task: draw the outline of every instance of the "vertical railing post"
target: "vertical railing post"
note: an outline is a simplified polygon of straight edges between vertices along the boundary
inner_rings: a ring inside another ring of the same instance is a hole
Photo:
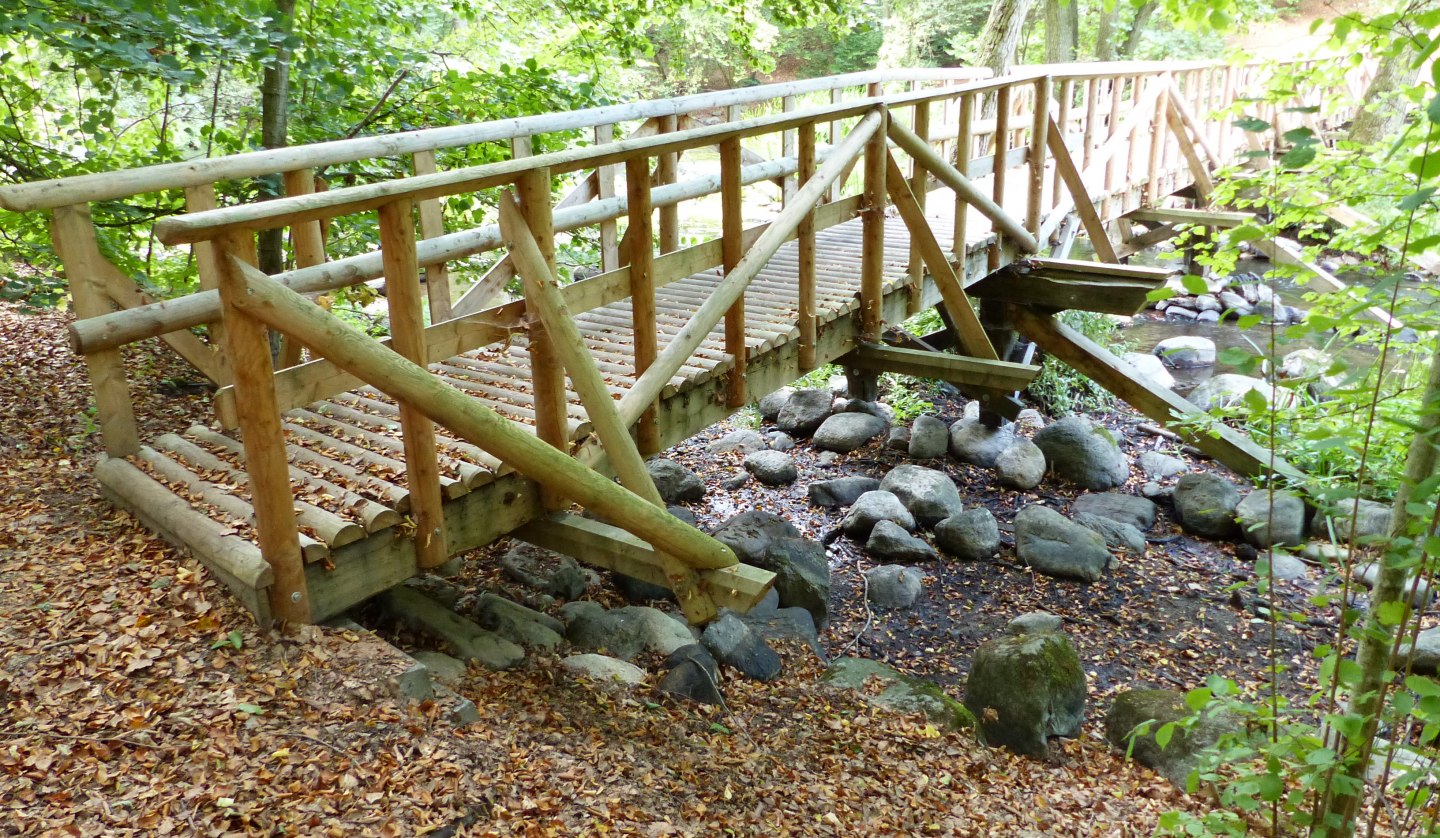
[[[537,306],[527,301],[526,315],[529,337],[528,348],[534,399],[537,435],[542,441],[562,450],[568,450],[567,401],[564,372],[552,343],[553,337],[544,326]],[[550,173],[548,167],[522,171],[517,177],[515,186],[521,212],[549,269],[553,274],[555,247],[552,214]],[[547,494],[545,499],[548,506],[562,501]]]
[[[114,310],[104,286],[99,265],[101,258],[88,204],[61,206],[54,210],[51,226],[52,242],[64,268],[76,317],[82,319],[109,314]],[[138,430],[131,402],[121,349],[115,348],[87,354],[85,358],[86,369],[95,395],[96,418],[107,454],[112,457],[124,457],[137,452],[140,447]]]
[[[1130,197],[1132,190],[1130,185],[1134,183],[1139,155],[1139,139],[1142,133],[1147,127],[1146,123],[1137,118],[1135,125],[1131,132],[1126,167],[1121,183],[1125,185],[1125,194],[1121,197],[1120,208],[1122,213],[1133,208],[1130,202]],[[1142,76],[1138,74],[1132,80],[1131,112],[1137,110],[1140,103],[1142,92]]]
[[[1123,98],[1123,78],[1118,76],[1111,79],[1110,98],[1110,108],[1107,120],[1106,143],[1118,134]],[[1116,159],[1121,155],[1117,152],[1111,154],[1105,165],[1105,185],[1102,218],[1110,218],[1114,215],[1116,180],[1120,167]]]
[[[648,158],[640,156],[626,159],[626,178],[628,198],[628,227],[626,235],[630,242],[629,272],[636,378],[640,377],[654,362],[657,356],[656,318],[653,270],[653,234],[652,207]],[[653,454],[660,449],[656,407],[651,404],[637,422],[637,441],[642,454]]]
[[[787,158],[794,157],[797,153],[797,133],[795,129],[784,129],[781,136],[781,156]],[[796,178],[792,177],[786,177],[783,182],[782,197],[782,206],[789,204],[797,188]],[[787,95],[782,98],[782,112],[787,113],[793,112],[796,107],[796,97],[792,95]]]
[[[198,287],[202,290],[216,290],[220,286],[219,267],[215,253],[215,245],[208,240],[192,244],[192,253],[196,262]],[[213,184],[204,184],[185,188],[186,211],[191,213],[212,210],[218,207]],[[214,350],[222,369],[228,369],[228,357],[224,351],[223,323],[217,321],[207,324],[210,347]]]
[[[1170,92],[1168,87],[1162,87],[1156,101],[1151,127],[1148,172],[1144,195],[1144,203],[1154,205],[1159,195],[1160,180],[1165,159],[1169,135],[1167,114]]]
[[[326,260],[323,237],[319,219],[292,225],[290,232],[291,244],[296,267],[301,268],[323,264]],[[284,172],[282,178],[286,196],[296,196],[312,194],[315,188],[314,173],[309,168]],[[279,353],[276,364],[277,368],[284,369],[300,363],[304,347],[291,336],[282,336]]]
[[[910,285],[907,298],[907,313],[911,316],[919,313],[921,306],[924,265],[918,242],[912,238],[909,253],[909,269]],[[926,205],[928,173],[916,161],[912,161],[910,188],[922,212]],[[913,129],[917,136],[928,143],[931,123],[931,106],[929,102],[916,103],[914,108]]]
[[[1088,81],[1086,91],[1086,104],[1081,146],[1081,172],[1088,169],[1093,153],[1094,135],[1098,110],[1098,103],[1100,88],[1099,84],[1100,80],[1097,76]]]
[[[816,367],[817,314],[816,309],[816,268],[817,250],[815,233],[814,212],[813,206],[797,228],[798,263],[799,363],[801,371],[808,371]],[[811,122],[800,126],[798,140],[798,182],[803,185],[813,177],[816,169],[816,124]]]
[[[1045,163],[1048,150],[1047,139],[1050,117],[1048,108],[1052,84],[1052,78],[1047,75],[1036,80],[1033,92],[1032,126],[1030,130],[1029,181],[1026,209],[1026,229],[1033,235],[1038,236],[1044,208],[1045,178]]]
[[[955,164],[958,171],[968,177],[973,144],[973,121],[975,97],[974,93],[966,93],[961,95],[959,103]],[[969,204],[957,193],[955,200],[953,227],[953,251],[958,261],[964,266],[968,251],[966,239]]]
[[[668,253],[679,249],[679,204],[672,204],[660,207],[658,212],[659,228],[659,247],[661,253]],[[678,160],[678,152],[666,152],[657,156],[654,185],[663,185],[675,183],[677,178]],[[677,129],[677,117],[673,115],[659,116],[658,134],[674,133]]]
[[[1221,127],[1221,131],[1217,147],[1217,152],[1221,158],[1220,165],[1229,164],[1232,147],[1234,132],[1230,119],[1221,120],[1217,120]],[[1224,80],[1221,106],[1227,108],[1234,102],[1236,87],[1236,69],[1232,66],[1226,66],[1224,74]]]
[[[607,219],[599,223],[601,272],[609,272],[619,268],[618,233],[618,225],[614,219]],[[616,196],[616,179],[617,165],[602,165],[597,168],[597,197],[602,201]],[[595,143],[600,146],[614,141],[614,124],[607,124],[595,127]]]
[[[732,272],[743,256],[742,169],[743,163],[739,136],[730,136],[720,142],[722,229],[722,264],[726,275]],[[746,383],[745,379],[748,357],[746,342],[744,294],[741,294],[727,311],[724,319],[725,347],[732,360],[732,367],[727,383],[727,406],[734,408],[746,403]]]
[[[422,367],[429,362],[425,348],[421,293],[416,249],[414,207],[408,198],[381,205],[378,215],[382,262],[385,269],[388,311],[393,351]],[[402,401],[399,406],[406,466],[406,481],[411,501],[411,513],[415,526],[415,549],[417,565],[422,568],[436,567],[448,559],[434,422],[413,405]]]
[[[1006,159],[1009,151],[1009,128],[1011,105],[1011,87],[1007,85],[996,90],[996,120],[993,147],[994,151],[993,166],[992,200],[1003,209],[1005,200],[1007,173]],[[989,250],[988,259],[988,270],[992,272],[1000,268],[1002,256],[1002,233],[992,219],[991,230],[994,238]]]
[[[828,123],[827,136],[827,144],[832,147],[839,143],[840,137],[839,122],[833,120]],[[840,178],[833,183],[829,191],[827,201],[835,201],[839,199],[843,191],[845,178]],[[843,88],[837,87],[830,91],[830,104],[837,105],[843,101],[844,93]]]
[[[888,120],[890,114],[886,113],[874,136],[865,145],[863,153],[862,228],[862,246],[860,272],[861,340],[879,343],[883,326],[883,279],[885,240],[885,217]],[[872,372],[847,367],[846,372],[850,397],[873,401],[878,398],[878,377]]]
[[[448,266],[444,261],[420,266],[425,271],[426,291],[431,324],[452,319],[452,293]],[[432,198],[418,201],[421,236],[427,239],[445,235],[443,209],[439,199]],[[434,151],[418,151],[413,154],[413,166],[415,175],[434,174],[437,170]]]
[[[1074,79],[1066,78],[1061,83],[1059,88],[1057,125],[1061,144],[1069,148],[1067,140],[1071,133],[1070,124],[1070,114],[1074,92]],[[1058,205],[1063,197],[1063,179],[1057,175],[1053,179],[1053,187],[1051,205]]]
[[[312,613],[301,551],[284,437],[274,385],[274,373],[267,327],[236,305],[247,296],[247,282],[241,270],[230,262],[231,256],[254,266],[256,260],[253,234],[233,231],[216,241],[226,348],[231,364],[237,411],[254,516],[257,546],[272,570],[274,581],[269,590],[270,611],[274,619],[294,623],[309,623]]]

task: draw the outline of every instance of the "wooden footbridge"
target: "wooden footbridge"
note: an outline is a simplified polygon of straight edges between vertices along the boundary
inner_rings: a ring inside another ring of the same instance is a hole
[[[95,471],[108,496],[209,566],[261,620],[322,621],[454,555],[510,534],[672,588],[689,619],[703,623],[722,605],[746,610],[766,592],[773,574],[739,564],[730,549],[666,513],[641,457],[677,442],[821,364],[840,361],[860,387],[884,369],[954,381],[1003,416],[1037,369],[1007,357],[1014,330],[1100,381],[1159,422],[1195,412],[1185,400],[1142,381],[1121,361],[1050,317],[1066,307],[1132,314],[1167,272],[1119,265],[1125,255],[1204,217],[1213,171],[1265,142],[1211,116],[1257,90],[1274,68],[1169,62],[1037,67],[997,79],[969,70],[882,71],[276,150],[0,188],[0,206],[47,211],[74,298],[73,346],[88,365],[106,452]],[[183,188],[188,211],[155,223],[160,242],[193,247],[200,291],[163,302],[101,255],[89,204]],[[158,337],[216,384],[215,422],[145,439],[137,432],[121,347]],[[374,341],[329,311],[323,293],[384,278],[391,338]],[[381,158],[411,160],[413,176],[317,192],[315,168]],[[334,217],[373,213],[381,242],[377,251],[327,260],[326,225]],[[555,270],[556,242],[580,230],[599,231],[598,275],[562,283]],[[215,183],[283,174],[287,197],[217,208]],[[436,172],[436,151],[508,141],[510,161]],[[255,268],[255,232],[285,227],[294,268],[271,276]],[[498,205],[497,224],[448,230],[444,202],[457,195]],[[1343,116],[1328,91],[1306,90],[1295,104],[1319,107],[1265,115],[1320,127]],[[949,327],[942,334],[885,342],[886,326],[938,305]],[[456,299],[451,274],[461,260],[503,248],[503,259]],[[1240,470],[1257,469],[1256,450],[1238,435],[1200,441]],[[720,235],[682,247],[682,231],[718,195]],[[681,179],[679,161],[719,152],[711,174]],[[1089,236],[1096,262],[1064,259],[1079,228]],[[761,219],[742,197],[770,190],[781,206]],[[535,135],[570,137],[566,151],[530,154]],[[519,276],[523,298],[496,301],[507,282]],[[565,514],[576,503],[601,520]],[[1136,211],[1155,229],[1136,234]]]

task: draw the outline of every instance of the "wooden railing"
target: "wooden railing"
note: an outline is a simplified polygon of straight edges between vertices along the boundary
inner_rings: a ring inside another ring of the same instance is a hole
[[[224,425],[241,430],[259,547],[275,573],[270,605],[275,616],[304,621],[310,616],[281,426],[283,412],[368,383],[399,401],[418,564],[430,568],[448,557],[433,422],[438,422],[561,497],[580,500],[656,546],[665,572],[691,618],[704,620],[715,608],[700,572],[735,563],[728,550],[664,513],[639,457],[657,447],[656,402],[713,328],[724,322],[730,407],[747,402],[744,290],[785,241],[798,241],[799,352],[803,369],[816,365],[816,233],[860,217],[865,242],[859,267],[862,337],[880,340],[885,207],[893,203],[911,235],[910,280],[916,290],[927,272],[936,284],[966,355],[994,362],[997,354],[965,292],[963,264],[972,206],[988,224],[989,267],[1049,248],[1074,212],[1104,262],[1119,257],[1106,222],[1187,185],[1208,194],[1211,170],[1260,140],[1209,116],[1259,85],[1265,68],[1204,63],[1122,64],[1034,67],[994,80],[954,71],[871,73],[304,147],[0,188],[0,206],[52,210],[54,240],[72,287],[77,317],[70,338],[89,368],[107,452],[121,458],[141,449],[118,348],[133,341],[160,336],[218,384],[217,413]],[[160,242],[196,248],[201,291],[172,300],[149,301],[99,252],[88,203],[184,187],[190,211],[155,224]],[[473,395],[463,394],[426,374],[424,365],[521,334],[528,338],[535,432],[520,430]],[[632,299],[634,384],[615,402],[573,333],[573,315],[626,298]],[[388,293],[391,353],[299,296],[382,278]],[[656,344],[655,289],[715,267],[724,277],[663,351]],[[313,167],[397,154],[413,156],[413,177],[315,192]],[[375,212],[382,241],[377,251],[327,262],[320,225],[340,216]],[[616,487],[571,457],[575,433],[566,407],[565,373],[584,402],[588,420],[625,488]],[[596,228],[600,243],[600,275],[561,286],[553,265],[557,234]],[[215,209],[215,182],[284,172],[287,198]],[[445,233],[441,200],[479,192],[500,206],[498,224]],[[509,161],[435,172],[435,151],[499,139],[515,144]],[[270,277],[254,268],[254,232],[278,227],[290,229],[295,268]],[[682,206],[717,193],[721,200],[721,235],[681,248]],[[746,228],[740,190],[765,181],[780,182],[784,208],[770,222]],[[507,254],[460,299],[450,299],[449,264],[503,246]],[[955,202],[953,244],[947,252],[925,219],[936,186],[947,187]],[[711,146],[719,149],[719,175],[677,182],[675,162],[682,153]],[[594,132],[595,144],[530,155],[526,137],[574,129]],[[486,307],[496,292],[517,273],[524,285],[524,299]],[[284,332],[291,348],[275,370],[266,329]],[[760,139],[782,150],[777,159],[761,159],[743,145]],[[645,120],[624,139],[610,139],[618,122]],[[1012,194],[1011,170],[1023,171],[1023,201]],[[556,202],[554,185],[572,175],[571,193]],[[615,173],[624,167],[626,194],[615,194]],[[209,323],[208,346],[188,330]],[[716,124],[698,124],[714,108],[724,113]],[[298,364],[299,345],[310,347],[313,360]]]

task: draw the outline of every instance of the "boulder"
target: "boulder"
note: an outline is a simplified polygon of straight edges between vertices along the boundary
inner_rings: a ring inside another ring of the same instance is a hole
[[[588,653],[570,656],[560,661],[562,668],[576,676],[588,678],[602,684],[613,685],[634,686],[643,683],[646,675],[644,670],[626,661],[598,654]]]
[[[722,487],[730,491],[734,491],[744,487],[750,482],[750,474],[742,468],[732,473],[723,479],[721,483]]]
[[[566,638],[577,648],[605,651],[616,657],[628,660],[646,651],[666,655],[694,640],[686,624],[659,610],[643,606],[628,606],[607,611],[597,603],[590,601],[576,601],[562,606],[559,613],[566,626]]]
[[[805,645],[823,662],[825,655],[818,641],[819,632],[811,612],[799,607],[788,607],[758,612],[755,608],[749,613],[741,615],[741,620],[756,634],[766,640],[797,643]]]
[[[660,666],[666,672],[656,687],[662,692],[702,704],[715,706],[723,704],[723,698],[719,690],[720,675],[717,661],[703,645],[695,643],[674,650]]]
[[[849,657],[836,660],[824,673],[821,680],[835,688],[857,691],[874,707],[890,712],[906,714],[922,714],[930,721],[945,730],[959,730],[975,727],[975,718],[962,703],[949,696],[935,683],[903,674],[888,665],[868,659]],[[865,685],[872,679],[877,681],[884,687],[878,694],[872,695]]]
[[[1036,611],[1024,614],[1012,619],[1007,623],[1006,630],[1009,634],[1016,635],[1035,634],[1049,632],[1057,632],[1062,629],[1063,621],[1061,617],[1044,611]]]
[[[1041,505],[1032,505],[1021,510],[1015,517],[1015,536],[1017,555],[1038,572],[1051,576],[1093,582],[1101,578],[1111,562],[1111,555],[1105,541],[1098,533],[1068,520],[1061,514]]]
[[[500,564],[503,575],[519,584],[544,594],[566,600],[574,600],[582,596],[588,585],[589,578],[575,560],[568,556],[531,545],[520,543],[512,547],[502,556]]]
[[[734,613],[728,610],[722,610],[721,615],[707,626],[700,640],[718,661],[739,671],[746,676],[761,681],[769,681],[779,676],[782,670],[780,657]]]
[[[706,447],[707,453],[716,454],[738,452],[747,454],[762,450],[768,447],[765,438],[757,431],[749,429],[737,429],[709,443]]]
[[[1099,534],[1104,540],[1107,547],[1112,551],[1121,550],[1137,556],[1144,555],[1146,543],[1144,534],[1135,527],[1127,523],[1121,523],[1108,517],[1084,512],[1072,513],[1072,521]]]
[[[927,459],[941,457],[947,453],[949,442],[947,425],[937,417],[927,414],[917,417],[912,424],[908,445],[909,456],[916,459]]]
[[[1117,693],[1105,719],[1105,737],[1113,747],[1153,770],[1177,786],[1185,789],[1189,775],[1197,766],[1200,753],[1215,744],[1224,733],[1239,729],[1232,718],[1221,714],[1203,714],[1190,726],[1178,724],[1197,715],[1186,703],[1184,692],[1162,689],[1133,689]],[[1163,748],[1157,740],[1157,734],[1161,727],[1172,724],[1170,735]],[[1147,723],[1144,734],[1136,730]]]
[[[1277,550],[1261,557],[1262,562],[1268,560],[1270,564],[1270,574],[1274,579],[1288,581],[1303,579],[1308,577],[1308,567],[1304,561],[1297,557],[1285,552]],[[1266,573],[1260,572],[1263,568],[1257,566],[1257,576],[1264,577]]]
[[[1235,508],[1242,535],[1248,543],[1262,548],[1274,545],[1299,546],[1304,543],[1307,511],[1302,498],[1290,492],[1277,490],[1272,493],[1263,489],[1256,489],[1248,493]]]
[[[759,413],[764,421],[771,422],[776,421],[781,411],[790,398],[795,392],[795,388],[786,386],[774,391],[761,398],[758,404]]]
[[[1189,471],[1189,465],[1182,459],[1156,451],[1145,451],[1138,456],[1137,462],[1146,479],[1160,481]]]
[[[1012,445],[1017,437],[1013,424],[1005,424],[998,428],[992,429],[976,418],[960,420],[951,426],[949,432],[949,448],[952,455],[961,461],[987,468],[992,468],[1000,454]]]
[[[796,443],[793,437],[782,431],[774,431],[767,434],[765,438],[770,449],[776,451],[788,451],[796,447]]]
[[[1427,608],[1435,593],[1432,587],[1425,579],[1412,575],[1407,578],[1402,590],[1408,595],[1411,606],[1417,608]],[[1368,588],[1373,589],[1379,578],[1380,566],[1372,561],[1355,567],[1352,574],[1353,579]]]
[[[1000,545],[1000,537],[995,517],[989,510],[982,507],[976,507],[956,514],[939,523],[934,530],[936,543],[946,553],[961,559],[975,561],[988,559],[994,556]]]
[[[1408,639],[1403,639],[1395,660],[1395,667],[1398,671],[1403,670],[1407,662],[1415,674],[1433,675],[1440,671],[1440,626],[1421,630],[1416,637],[1413,646]]]
[[[1177,336],[1160,341],[1152,351],[1161,361],[1172,368],[1185,369],[1212,366],[1216,361],[1217,354],[1214,342],[1206,338],[1191,336]]]
[[[918,597],[922,588],[922,575],[918,570],[901,565],[882,565],[865,573],[867,599],[874,606],[887,609],[905,609],[910,607]]]
[[[883,520],[876,523],[866,543],[866,551],[877,560],[896,563],[910,563],[930,561],[937,559],[935,551],[927,542],[910,534],[898,524],[888,520]]]
[[[1113,435],[1110,431],[1086,418],[1078,416],[1068,416],[1050,425],[1035,434],[1034,442],[1043,451],[1052,472],[1082,488],[1101,491],[1125,484],[1129,476],[1129,461],[1120,450]]]
[[[1244,317],[1253,313],[1253,305],[1240,294],[1228,290],[1219,292],[1218,298],[1225,310],[1237,317]]]
[[[786,485],[795,481],[799,475],[794,459],[785,453],[768,449],[749,454],[744,461],[744,468],[762,484],[770,486]]]
[[[917,465],[903,464],[892,469],[881,481],[880,490],[894,494],[912,514],[919,526],[930,527],[947,517],[959,512],[963,507],[958,491],[953,481],[943,472]]]
[[[1014,422],[1017,427],[1032,430],[1038,430],[1043,428],[1047,424],[1045,419],[1038,409],[1031,408],[1027,408],[1018,412],[1015,418]]]
[[[467,666],[465,662],[447,654],[434,651],[423,650],[411,654],[415,661],[425,666],[429,671],[431,678],[446,686],[453,688],[460,686],[467,674]]]
[[[1238,527],[1235,521],[1234,512],[1240,501],[1239,491],[1232,483],[1217,475],[1209,473],[1195,473],[1182,476],[1177,483],[1172,497],[1177,521],[1187,532],[1211,538],[1228,538],[1234,535]]]
[[[704,483],[696,474],[673,460],[658,458],[647,461],[647,468],[664,502],[668,504],[699,501],[704,497],[706,489]]]
[[[815,431],[832,413],[832,400],[828,391],[819,389],[801,389],[791,394],[778,414],[776,419],[777,429],[793,435],[807,436]]]
[[[1335,537],[1348,543],[1353,527],[1357,539],[1368,539],[1389,537],[1393,521],[1393,510],[1391,505],[1363,499],[1358,500],[1358,516],[1355,499],[1338,501],[1332,515]]]
[[[1217,313],[1223,311],[1223,307],[1217,296],[1210,294],[1203,294],[1196,297],[1194,303],[1196,310],[1202,313],[1209,312]]]
[[[785,607],[799,607],[809,612],[815,625],[822,628],[828,625],[828,608],[831,580],[829,564],[824,546],[814,541],[797,537],[773,539],[761,556],[747,560],[748,564],[776,573],[774,588],[778,596],[778,604]]]
[[[1085,674],[1076,653],[1067,636],[1058,630],[1019,634],[1008,634],[985,641],[975,652],[963,702],[978,721],[981,738],[987,745],[1004,747],[1018,754],[1034,757],[1046,756],[1049,736],[1077,736],[1084,716],[1087,695]]]
[[[612,572],[611,581],[626,599],[631,603],[642,604],[658,600],[673,600],[674,595],[671,590],[662,586],[617,572]]]
[[[892,521],[906,530],[913,530],[915,526],[914,517],[897,496],[890,492],[882,490],[875,490],[861,495],[850,508],[848,514],[841,520],[841,527],[850,538],[858,541],[867,539],[877,523],[881,521]]]
[[[868,413],[858,412],[845,412],[831,415],[815,430],[812,440],[814,446],[819,449],[845,453],[858,449],[887,430],[888,424],[885,419]]]
[[[849,507],[864,493],[878,489],[881,483],[878,479],[861,476],[851,476],[809,483],[807,490],[811,503],[824,508],[834,508]]]
[[[1121,359],[1133,367],[1139,377],[1148,380],[1156,386],[1168,389],[1175,386],[1176,380],[1159,357],[1152,354],[1132,352],[1123,355]]]
[[[843,412],[868,414],[885,420],[887,425],[894,419],[894,412],[889,406],[877,401],[870,401],[852,398],[845,401],[839,410]]]
[[[552,651],[558,647],[566,630],[564,624],[553,617],[490,593],[485,593],[478,598],[474,611],[477,623],[524,648]]]
[[[1155,525],[1157,514],[1157,508],[1154,502],[1144,498],[1117,492],[1089,494],[1080,495],[1072,503],[1070,509],[1071,513],[1086,513],[1111,519],[1116,522],[1129,525],[1143,533]]]
[[[1200,384],[1186,396],[1189,401],[1201,410],[1229,407],[1241,403],[1248,392],[1257,391],[1268,405],[1272,398],[1272,389],[1269,383],[1261,379],[1233,373],[1222,373],[1213,376]],[[1296,398],[1293,391],[1280,387],[1274,394],[1279,405],[1286,406],[1293,404]]]
[[[1015,442],[997,457],[995,467],[997,478],[1002,485],[1024,491],[1032,489],[1039,485],[1045,474],[1047,465],[1044,453],[1034,442],[1024,438],[1017,438]]]
[[[890,429],[886,442],[886,448],[892,450],[909,452],[911,433],[910,429],[902,426],[897,426]]]
[[[798,539],[802,534],[786,519],[773,513],[761,510],[748,510],[729,519],[713,532],[712,536],[732,549],[742,563],[753,564],[764,557],[773,542],[784,539]]]

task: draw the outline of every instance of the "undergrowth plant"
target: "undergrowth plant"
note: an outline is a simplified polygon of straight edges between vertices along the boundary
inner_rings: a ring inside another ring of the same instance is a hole
[[[1047,356],[1041,363],[1041,371],[1029,386],[1028,393],[1048,415],[1059,416],[1074,413],[1101,412],[1113,408],[1117,398],[1102,386],[1062,361]],[[1113,318],[1106,314],[1079,310],[1068,310],[1058,315],[1056,319],[1117,354],[1125,352],[1127,344],[1119,338],[1119,326]]]

